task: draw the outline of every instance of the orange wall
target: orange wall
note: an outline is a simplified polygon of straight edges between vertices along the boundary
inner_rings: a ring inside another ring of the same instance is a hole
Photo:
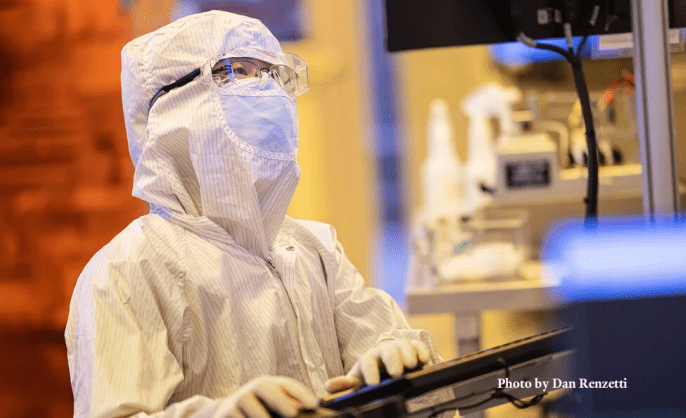
[[[3,416],[67,417],[72,415],[72,398],[63,335],[71,292],[80,271],[91,256],[134,218],[148,209],[130,195],[133,168],[128,157],[119,84],[120,64],[119,51],[131,37],[132,27],[129,18],[118,11],[119,0],[84,1],[23,0],[0,5],[0,133],[0,328],[0,410]]]

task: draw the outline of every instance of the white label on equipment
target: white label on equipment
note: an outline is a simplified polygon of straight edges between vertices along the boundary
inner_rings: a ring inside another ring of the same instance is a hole
[[[603,35],[599,36],[598,50],[624,49],[629,49],[633,48],[633,33],[624,33],[622,34],[617,34]],[[680,29],[670,29],[668,35],[670,44],[676,44],[680,43]]]

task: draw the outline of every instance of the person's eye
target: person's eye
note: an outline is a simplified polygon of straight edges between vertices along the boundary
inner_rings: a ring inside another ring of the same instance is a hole
[[[238,67],[233,69],[234,74],[239,75],[247,76],[248,74],[245,68],[241,67]]]

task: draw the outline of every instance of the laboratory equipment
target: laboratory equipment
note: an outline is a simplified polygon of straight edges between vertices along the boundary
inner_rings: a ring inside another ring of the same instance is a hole
[[[623,379],[622,370],[628,370],[636,384],[634,389],[605,392],[598,390],[587,391],[583,397],[583,407],[579,416],[683,416],[683,377],[686,372],[683,367],[681,342],[685,340],[684,331],[683,296],[656,298],[649,296],[649,300],[599,301],[597,305],[580,306],[581,310],[571,315],[571,322],[581,326],[585,335],[580,341],[583,347],[581,371],[604,371],[607,379]],[[590,33],[615,32],[630,32],[632,28],[629,16],[633,17],[635,62],[639,112],[638,123],[643,170],[634,171],[627,176],[610,176],[621,179],[643,177],[644,213],[652,215],[658,210],[675,211],[679,208],[672,204],[676,195],[672,137],[670,85],[665,73],[669,71],[669,54],[665,54],[665,26],[684,27],[686,8],[682,1],[627,1],[597,1],[603,6],[597,23]],[[388,26],[388,49],[394,51],[442,46],[494,43],[515,39],[515,25],[524,29],[530,38],[537,39],[563,36],[557,13],[562,10],[567,14],[588,8],[591,2],[458,1],[448,0],[418,3],[410,1],[387,0]],[[426,305],[447,300],[439,289],[426,298]],[[567,28],[576,36],[584,33],[578,24]],[[619,29],[613,22],[621,10],[623,25]],[[567,180],[574,180],[583,177],[579,171]],[[660,119],[649,118],[647,109],[651,112]],[[597,273],[603,273],[602,267],[596,266]],[[621,293],[621,282],[616,292]]]
[[[582,199],[586,192],[587,170],[587,149],[580,106],[576,94],[549,91],[526,91],[524,100],[516,105],[520,108],[526,106],[523,110],[512,109],[516,135],[512,135],[509,141],[500,141],[497,146],[496,167],[497,174],[493,194],[493,203],[497,205],[528,204],[535,202],[550,202]],[[618,86],[613,83],[604,92],[590,92],[590,99],[596,124],[599,150],[599,193],[605,197],[641,196],[641,170],[638,135],[635,119],[635,97],[632,89],[626,85]]]
[[[568,220],[557,224],[549,231],[542,247],[543,277],[561,284],[557,296],[567,302],[594,300],[639,298],[667,296],[686,293],[686,256],[684,252],[686,245],[686,215],[648,218],[634,217],[601,218],[602,223],[593,229],[585,229],[578,219]]]
[[[517,42],[506,42],[489,46],[489,55],[500,64],[511,69],[520,70],[532,64],[559,61],[564,60],[560,55],[550,51],[532,49],[525,45]],[[585,47],[581,53],[580,57],[585,60],[592,59],[606,59],[623,58],[632,56],[633,41],[631,34],[623,33],[609,35],[589,36]],[[679,28],[669,29],[670,48],[672,52],[684,52],[684,30]],[[547,39],[546,42],[560,47],[566,47],[566,39],[558,38],[554,39]],[[573,41],[574,50],[582,43],[582,37],[576,36]]]
[[[417,2],[413,0],[385,0],[387,31],[387,49],[392,52],[416,49],[463,45],[492,44],[517,41],[514,32],[515,21],[533,39],[565,38],[565,35],[561,25],[563,14],[567,14],[573,21],[586,19],[585,12],[597,3],[602,5],[597,24],[588,30],[590,35],[614,34],[631,32],[631,0],[597,1],[583,0],[565,1],[563,7],[559,1],[545,0],[536,2],[511,0],[433,0],[429,2]],[[667,2],[669,14],[668,27],[673,28],[686,28],[686,0],[671,0]],[[574,36],[584,35],[584,24],[574,24],[572,28]]]
[[[529,214],[523,209],[537,202],[558,204],[582,200],[586,191],[586,169],[573,163],[568,156],[573,153],[573,142],[569,141],[570,131],[579,132],[584,138],[581,111],[575,95],[552,92],[521,92],[515,88],[489,83],[478,88],[464,99],[462,109],[469,117],[468,134],[469,143],[467,164],[463,178],[445,175],[462,172],[461,165],[452,148],[436,152],[435,124],[433,115],[429,125],[429,157],[424,166],[424,190],[426,197],[441,194],[442,200],[425,198],[425,202],[434,202],[423,209],[420,226],[415,226],[414,242],[415,251],[411,284],[418,288],[465,281],[514,279],[519,277],[518,270],[530,255]],[[591,93],[591,100],[595,111],[601,148],[599,178],[600,190],[605,198],[641,195],[641,167],[639,161],[633,90],[625,75],[602,93]],[[602,147],[605,143],[618,155],[611,158],[603,158]],[[455,184],[453,199],[445,198],[446,184]],[[441,203],[443,212],[429,211],[429,207],[438,207],[437,201]],[[445,111],[441,116],[441,124],[450,126]],[[433,161],[431,155],[440,155],[439,160]],[[499,235],[502,239],[483,238]],[[442,166],[445,173],[435,171]],[[446,178],[453,178],[452,183],[447,183]]]
[[[320,403],[321,407],[349,413],[343,416],[388,417],[428,417],[440,410],[460,409],[461,414],[474,412],[509,401],[522,405],[520,398],[535,396],[532,405],[540,401],[547,392],[539,384],[538,388],[534,383],[549,379],[566,379],[566,366],[573,356],[573,331],[569,329],[558,329],[512,342],[469,355],[414,371],[410,371],[399,377],[386,379],[377,385],[367,386],[326,397]],[[416,411],[408,412],[405,408],[405,401],[444,387],[453,387],[456,398],[443,404]],[[390,405],[390,414],[378,413],[356,414],[356,410],[375,406],[379,408]],[[508,381],[520,383],[507,385]]]
[[[666,28],[682,28],[686,26],[686,0],[642,1],[638,0],[604,1],[545,1],[535,2],[519,1],[440,0],[419,3],[411,0],[386,0],[387,27],[387,47],[390,52],[444,46],[500,43],[521,40],[528,45],[567,54],[563,48],[535,43],[535,39],[566,38],[569,50],[573,48],[572,36],[634,32],[633,43],[622,42],[621,49],[633,48],[638,102],[638,120],[641,151],[644,212],[653,214],[678,210],[679,204],[675,168],[670,82],[669,77],[669,39]],[[587,218],[594,219],[597,211],[598,175],[595,158],[591,158],[588,173],[586,207]],[[581,100],[587,96],[579,59],[583,40],[572,57],[567,58],[575,69],[575,82]],[[591,124],[590,105],[584,103],[586,124]],[[592,126],[587,126],[589,141],[595,142]],[[601,7],[588,20],[588,14],[596,5]]]
[[[639,217],[601,218],[597,228],[588,230],[579,219],[565,221],[549,231],[543,247],[545,277],[560,284],[554,294],[568,306],[561,312],[566,324],[575,328],[577,354],[572,373],[577,376],[599,381],[626,379],[627,387],[618,390],[600,389],[574,391],[566,408],[559,404],[550,405],[549,412],[563,413],[571,417],[648,416],[673,417],[682,416],[686,406],[683,396],[686,362],[682,361],[683,343],[686,339],[686,259],[682,251],[686,246],[686,217],[682,215],[650,218]]]
[[[503,143],[510,143],[515,132],[514,125],[512,121],[512,103],[521,99],[521,92],[514,88],[507,88],[494,83],[488,83],[468,95],[462,102],[462,110],[469,117],[468,132],[469,149],[468,154],[466,190],[465,200],[468,214],[472,214],[478,209],[488,204],[497,188],[497,173],[498,169],[497,160],[498,146]],[[491,118],[496,118],[498,122],[498,131],[497,135],[491,127]]]

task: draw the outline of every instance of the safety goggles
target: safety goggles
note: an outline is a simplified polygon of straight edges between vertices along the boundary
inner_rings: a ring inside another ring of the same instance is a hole
[[[307,68],[305,61],[297,55],[292,53],[271,53],[255,49],[253,53],[261,58],[223,55],[211,61],[211,72],[213,82],[220,87],[233,83],[239,83],[243,80],[251,80],[258,79],[258,86],[261,88],[265,86],[269,78],[273,79],[286,93],[292,96],[299,96],[308,91],[309,86]],[[191,82],[201,74],[202,70],[198,68],[172,83],[161,88],[150,101],[149,110],[157,99],[168,92]]]
[[[261,51],[260,55],[273,58],[268,61],[261,59],[249,57],[219,57],[212,68],[212,79],[220,87],[235,81],[256,78],[265,79],[264,75],[268,75],[277,82],[282,89],[292,96],[299,96],[308,91],[308,81],[307,66],[304,60],[297,55],[292,53],[272,54]]]

